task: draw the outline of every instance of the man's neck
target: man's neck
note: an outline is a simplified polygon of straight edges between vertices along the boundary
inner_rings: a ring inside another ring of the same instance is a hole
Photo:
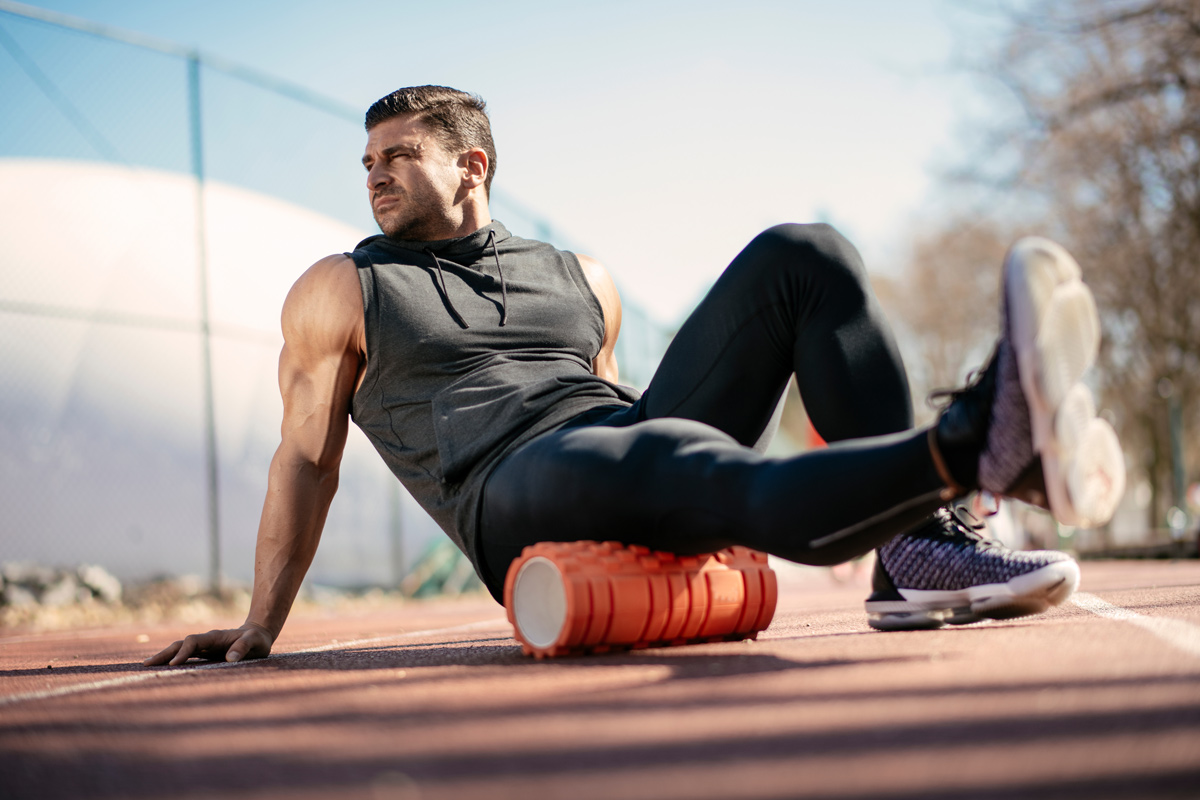
[[[460,206],[462,212],[460,217],[457,221],[453,218],[447,219],[442,227],[425,231],[420,235],[410,234],[394,237],[401,241],[440,241],[465,237],[483,228],[492,222],[488,205],[486,201],[479,203],[468,201]]]
[[[489,211],[486,205],[477,213],[469,214],[465,214],[462,223],[451,233],[447,236],[439,238],[449,239],[465,237],[489,225],[492,221]]]

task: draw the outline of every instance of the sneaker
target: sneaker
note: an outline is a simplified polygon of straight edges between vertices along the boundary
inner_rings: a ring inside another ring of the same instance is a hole
[[[1077,563],[1064,553],[1053,551],[1013,551],[979,533],[983,526],[962,508],[940,509],[916,530],[898,536],[878,549],[873,578],[873,593],[865,603],[870,627],[885,631],[935,629],[947,624],[967,624],[986,619],[1007,619],[1040,613],[1066,600],[1078,586],[1080,574]]]
[[[978,487],[1047,508],[1063,524],[1087,527],[1101,525],[1112,517],[1125,486],[1124,458],[1112,426],[1097,417],[1091,393],[1079,380],[1095,359],[1099,345],[1099,322],[1093,297],[1081,280],[1078,264],[1062,247],[1046,239],[1031,237],[1016,242],[1006,258],[1003,276],[1003,335],[980,380],[956,393],[930,433],[931,452],[948,487],[947,499]]]

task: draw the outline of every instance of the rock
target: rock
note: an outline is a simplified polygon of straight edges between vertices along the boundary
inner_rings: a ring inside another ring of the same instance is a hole
[[[18,562],[9,562],[2,565],[3,576],[6,584],[16,584],[36,592],[43,590],[55,582],[57,578],[55,570],[41,565]]]
[[[6,583],[2,595],[3,606],[18,608],[26,608],[38,605],[38,598],[33,592],[15,583]]]
[[[71,605],[79,601],[79,591],[81,587],[74,574],[70,573],[64,573],[46,587],[39,598],[42,605],[46,607],[57,607]],[[87,595],[90,597],[90,590]]]
[[[106,603],[119,603],[122,596],[122,586],[119,580],[100,565],[82,565],[76,572],[79,581],[93,596]]]
[[[199,576],[190,574],[177,577],[172,581],[182,597],[193,598],[203,595],[207,592],[208,588],[207,582]]]

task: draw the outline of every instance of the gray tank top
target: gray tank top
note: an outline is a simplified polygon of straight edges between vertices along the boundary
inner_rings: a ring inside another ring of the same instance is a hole
[[[361,242],[350,256],[357,266],[364,304],[367,364],[363,382],[353,398],[351,415],[407,490],[475,564],[479,505],[486,476],[505,455],[536,436],[557,429],[577,415],[599,406],[629,406],[640,396],[635,390],[609,383],[591,373],[591,362],[600,350],[604,329],[602,310],[574,254],[558,250],[545,243],[515,237],[496,221],[467,237],[435,242],[399,242],[377,235]]]

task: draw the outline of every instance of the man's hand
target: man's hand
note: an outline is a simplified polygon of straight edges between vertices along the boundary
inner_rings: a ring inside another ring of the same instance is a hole
[[[234,662],[247,658],[264,658],[270,653],[274,638],[268,630],[253,623],[247,623],[237,629],[214,630],[201,634],[194,634],[175,642],[157,654],[143,661],[143,666],[179,665],[194,657],[212,661],[224,660]]]

